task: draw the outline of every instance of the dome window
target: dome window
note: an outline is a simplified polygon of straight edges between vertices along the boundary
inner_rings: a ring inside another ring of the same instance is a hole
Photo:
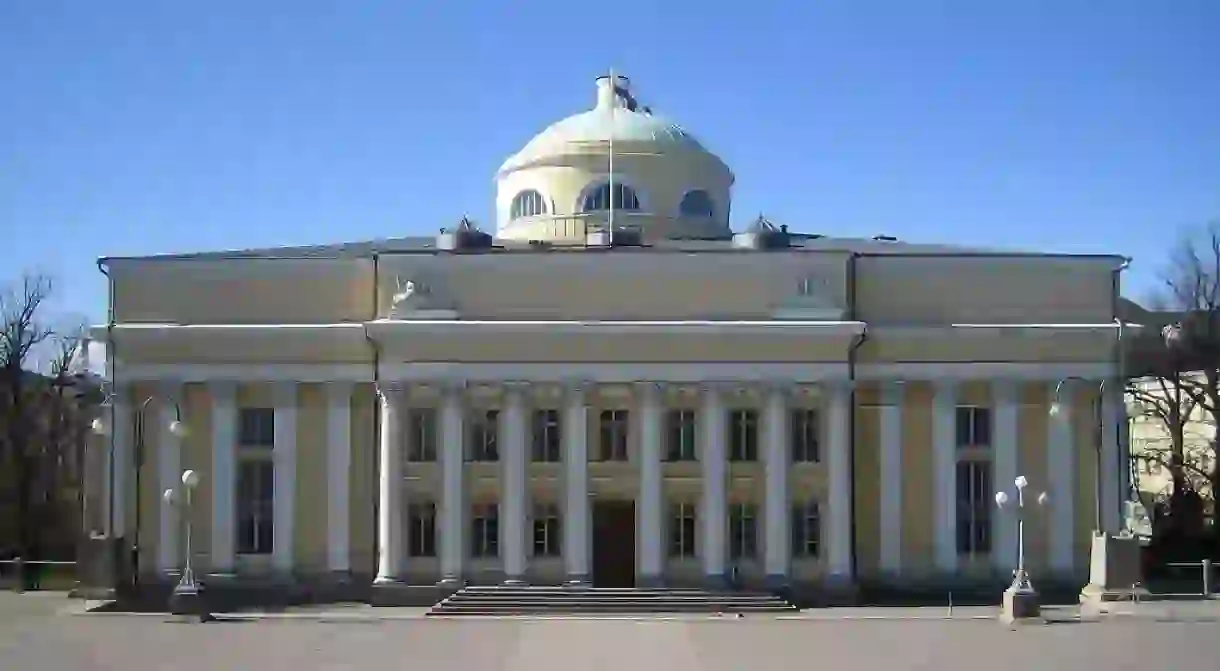
[[[681,202],[679,208],[680,215],[684,217],[705,217],[710,218],[714,216],[714,206],[711,198],[707,192],[702,190],[693,190],[686,193]]]
[[[530,217],[547,214],[546,202],[541,193],[532,189],[527,189],[517,194],[512,201],[510,212],[510,219],[514,220],[526,217]]]
[[[586,193],[582,201],[581,212],[592,212],[610,210],[610,204],[611,184],[604,183],[597,188]],[[612,186],[615,194],[613,206],[615,210],[636,211],[640,210],[639,200],[634,190],[625,184],[616,183]]]

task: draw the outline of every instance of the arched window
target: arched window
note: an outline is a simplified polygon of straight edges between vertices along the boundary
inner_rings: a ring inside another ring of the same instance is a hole
[[[592,212],[610,209],[610,199],[611,187],[610,183],[604,183],[597,188],[586,193],[581,206],[581,212]],[[614,210],[621,210],[638,211],[641,207],[635,191],[625,184],[615,183],[614,188],[615,195],[614,202]]]
[[[527,189],[517,194],[512,201],[510,212],[510,219],[514,220],[519,218],[547,214],[547,209],[545,200],[541,194],[537,191],[532,189]]]
[[[712,217],[714,214],[714,206],[711,198],[707,192],[702,190],[693,190],[686,193],[681,202],[679,207],[680,215],[686,217]]]

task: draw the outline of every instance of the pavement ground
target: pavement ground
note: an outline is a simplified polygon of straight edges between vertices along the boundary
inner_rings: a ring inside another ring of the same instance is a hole
[[[1168,622],[1154,617],[1113,617],[1098,621],[1006,627],[990,618],[860,620],[848,618],[772,617],[611,620],[563,619],[433,619],[405,613],[398,619],[353,618],[343,623],[303,617],[250,618],[204,624],[184,624],[162,616],[72,615],[72,602],[52,595],[0,593],[0,669],[182,669],[286,669],[441,668],[526,670],[655,668],[676,671],[703,669],[721,671],[846,663],[852,669],[978,669],[1085,669],[1212,668],[1220,653],[1217,620]]]

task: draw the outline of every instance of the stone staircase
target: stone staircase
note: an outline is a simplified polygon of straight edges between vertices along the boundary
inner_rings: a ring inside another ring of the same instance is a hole
[[[433,616],[464,616],[624,614],[701,613],[777,613],[794,611],[795,607],[783,598],[772,594],[730,591],[717,592],[694,589],[636,588],[593,588],[577,589],[560,587],[530,586],[525,587],[471,586],[462,589],[436,604],[427,614]]]

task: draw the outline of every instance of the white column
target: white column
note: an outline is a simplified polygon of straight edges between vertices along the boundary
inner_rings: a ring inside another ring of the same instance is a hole
[[[1106,532],[1111,534],[1118,533],[1122,526],[1123,502],[1126,498],[1121,491],[1122,473],[1123,466],[1119,463],[1119,457],[1124,451],[1119,444],[1123,433],[1122,426],[1126,421],[1126,412],[1123,400],[1123,389],[1117,380],[1111,378],[1105,381],[1102,399],[1102,441],[1100,473],[1102,477],[1102,494],[1103,498],[1102,519]]]
[[[400,578],[403,542],[402,533],[402,494],[403,476],[400,450],[402,430],[402,391],[392,388],[383,388],[377,391],[380,408],[380,436],[378,458],[377,559],[377,574],[374,582],[381,583],[399,582]]]
[[[526,413],[523,384],[518,383],[507,383],[504,389],[504,409],[499,415],[499,438],[503,446],[500,512],[504,571],[507,584],[523,584],[526,574],[527,552],[526,548],[528,511],[528,456],[526,446]]]
[[[1023,472],[1019,457],[1018,436],[1018,385],[1011,381],[997,381],[992,385],[993,395],[994,417],[992,441],[993,461],[992,485],[995,491],[1011,491],[1015,478]],[[995,568],[1001,576],[1008,577],[1017,566],[1017,515],[1012,509],[998,510],[992,507],[993,559]],[[1039,483],[1036,489],[1040,490],[1043,485]]]
[[[111,447],[108,466],[112,474],[111,486],[108,492],[107,503],[111,516],[111,538],[119,538],[127,534],[126,522],[130,497],[127,484],[132,478],[134,468],[133,451],[133,413],[130,386],[123,384],[116,387],[112,401],[113,415],[111,427]]]
[[[587,410],[584,397],[584,385],[572,384],[566,391],[562,436],[564,443],[564,493],[565,497],[563,538],[566,580],[569,585],[575,586],[588,584],[590,577],[589,553],[591,516],[589,497],[587,435]]]
[[[326,523],[327,559],[328,570],[337,573],[350,572],[350,477],[351,455],[351,406],[352,384],[344,382],[334,382],[327,385],[327,519]]]
[[[274,392],[273,503],[273,546],[272,563],[274,570],[283,577],[290,577],[294,567],[295,514],[297,465],[297,426],[298,404],[296,383],[289,382],[275,384]]]
[[[700,437],[703,444],[700,456],[702,487],[699,515],[701,522],[701,538],[697,545],[701,552],[703,573],[706,579],[713,583],[722,582],[726,575],[727,543],[727,467],[726,418],[719,387],[712,385],[704,389],[700,414],[701,426]]]
[[[209,392],[212,403],[212,462],[211,466],[212,508],[211,551],[210,563],[212,572],[221,574],[232,573],[235,568],[235,505],[237,424],[236,385],[230,382],[209,382]]]
[[[1047,471],[1049,475],[1050,505],[1050,565],[1052,572],[1066,578],[1075,573],[1075,506],[1078,460],[1073,439],[1072,387],[1070,382],[1063,385],[1057,413],[1048,419],[1048,432]],[[1053,403],[1058,382],[1051,382],[1048,388],[1048,396]]]
[[[851,389],[845,384],[832,384],[829,389],[829,397],[827,401],[827,454],[829,545],[828,572],[830,579],[840,581],[853,579],[851,544],[852,525],[850,424],[853,420],[851,410]]]
[[[765,497],[764,504],[764,568],[767,581],[774,587],[785,587],[789,581],[790,555],[789,502],[789,467],[790,463],[788,389],[780,384],[775,384],[766,390],[763,424]]]
[[[879,410],[880,468],[880,552],[879,563],[881,572],[890,578],[899,576],[902,572],[903,471],[902,438],[902,419],[904,390],[901,384],[889,383],[884,386]]]
[[[661,583],[664,572],[663,526],[664,500],[662,464],[662,418],[663,410],[661,385],[654,382],[644,382],[637,385],[639,393],[639,433],[640,439],[637,541],[639,582],[643,585]]]
[[[167,489],[175,490],[182,501],[181,464],[181,441],[170,429],[171,423],[178,417],[175,408],[182,402],[182,385],[178,383],[167,383],[160,390],[161,401],[157,410],[157,439],[158,491],[163,492]],[[182,562],[179,530],[183,523],[178,507],[159,496],[158,568],[162,573],[181,568]]]
[[[465,436],[463,386],[454,385],[444,389],[441,411],[441,469],[442,491],[439,509],[441,526],[440,535],[440,566],[443,585],[453,587],[462,585],[465,554],[466,499],[464,487]]]
[[[956,383],[952,381],[938,381],[935,386],[933,429],[934,507],[934,555],[937,572],[948,574],[956,573],[958,565],[956,541],[956,416],[957,394]]]

